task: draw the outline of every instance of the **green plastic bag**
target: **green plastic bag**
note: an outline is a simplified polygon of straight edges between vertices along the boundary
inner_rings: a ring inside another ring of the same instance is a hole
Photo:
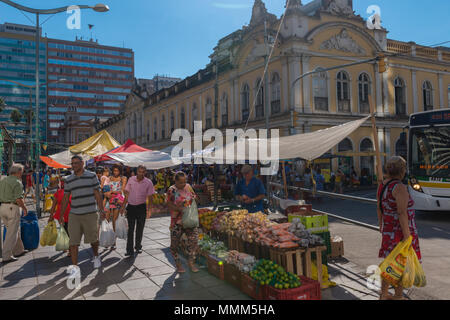
[[[56,242],[56,251],[62,251],[69,250],[69,238],[64,228],[62,226],[59,228],[58,235]]]
[[[50,221],[44,229],[43,233],[40,240],[40,245],[44,247],[45,246],[53,246],[56,244],[56,240],[58,235],[58,233],[55,221]]]
[[[184,228],[188,229],[195,228],[199,227],[199,223],[198,210],[195,200],[194,199],[192,203],[190,206],[183,209],[182,223]]]

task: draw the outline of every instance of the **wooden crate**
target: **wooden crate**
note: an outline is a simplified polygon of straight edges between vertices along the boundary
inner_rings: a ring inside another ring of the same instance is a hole
[[[224,265],[224,277],[226,281],[232,285],[240,290],[241,290],[241,282],[242,274],[238,267],[232,264],[226,263]]]
[[[228,249],[231,250],[235,250],[239,252],[245,252],[244,249],[244,241],[240,238],[235,236],[231,236],[231,234],[228,238]]]
[[[208,255],[207,258],[207,262],[208,272],[220,279],[223,280],[224,280],[224,264],[219,264],[220,260],[217,258],[211,255]]]
[[[320,246],[312,248],[280,249],[270,248],[270,259],[285,268],[289,272],[296,274],[300,276],[305,276],[312,279],[312,264],[311,253],[314,252],[316,253],[316,261],[318,273],[318,278],[322,288],[323,287],[322,278],[322,252],[327,250],[327,246]]]

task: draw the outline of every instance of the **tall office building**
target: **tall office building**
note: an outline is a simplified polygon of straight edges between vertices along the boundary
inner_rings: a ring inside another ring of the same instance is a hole
[[[0,24],[0,95],[6,104],[6,106],[0,114],[0,121],[4,123],[11,135],[18,140],[17,161],[25,161],[29,143],[29,134],[30,126],[34,135],[35,122],[33,121],[31,127],[29,121],[29,109],[35,110],[35,89],[31,89],[12,82],[12,81],[29,86],[35,86],[36,54],[36,47],[35,42],[36,28],[27,26],[9,23]],[[46,60],[47,60],[45,39],[42,39],[40,46],[40,62],[39,66],[40,82],[40,105],[39,109],[40,131],[41,140],[45,142],[46,138],[47,106],[45,81],[47,81],[46,68]],[[22,115],[21,122],[16,124],[12,122],[10,117],[13,110],[18,110]]]
[[[82,40],[70,41],[48,39],[47,43],[48,67],[48,128],[49,132],[48,137],[49,142],[64,142],[59,139],[61,131],[66,131],[68,125],[78,127],[80,139],[76,137],[69,141],[77,141],[84,137],[92,126],[92,119],[104,120],[118,114],[121,106],[130,92],[134,78],[134,54],[131,49],[103,46],[91,40],[87,41]],[[72,113],[77,113],[77,122],[67,118],[69,105]],[[64,82],[55,82],[64,78]]]

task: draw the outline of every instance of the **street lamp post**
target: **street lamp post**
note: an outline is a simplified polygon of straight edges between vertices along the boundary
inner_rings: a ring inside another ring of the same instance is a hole
[[[40,40],[39,25],[39,16],[42,15],[54,14],[58,13],[65,12],[72,6],[68,6],[52,9],[36,9],[20,5],[12,1],[8,0],[0,0],[2,2],[22,11],[32,13],[36,15],[36,76],[36,147],[36,185],[37,183],[36,192],[36,211],[39,218],[40,216],[40,185],[39,176],[40,150],[39,123],[39,59]],[[82,5],[78,5],[77,8],[82,9],[92,9],[97,12],[105,12],[109,11],[109,7],[104,4],[98,4],[94,6]]]

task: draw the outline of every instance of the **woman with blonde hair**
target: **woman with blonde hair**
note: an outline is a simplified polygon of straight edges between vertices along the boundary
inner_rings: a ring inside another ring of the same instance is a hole
[[[400,241],[408,239],[412,235],[412,246],[416,253],[419,260],[421,260],[421,254],[419,244],[418,234],[415,219],[415,211],[413,208],[414,202],[408,192],[407,186],[402,183],[406,173],[406,162],[402,157],[394,156],[388,160],[385,167],[386,171],[385,179],[378,189],[378,202],[377,211],[382,240],[381,248],[379,252],[379,258],[386,258]],[[388,294],[389,286],[388,282],[383,279],[380,300],[386,300],[390,299],[399,300],[403,300],[403,287],[400,286],[395,289],[395,296]]]

